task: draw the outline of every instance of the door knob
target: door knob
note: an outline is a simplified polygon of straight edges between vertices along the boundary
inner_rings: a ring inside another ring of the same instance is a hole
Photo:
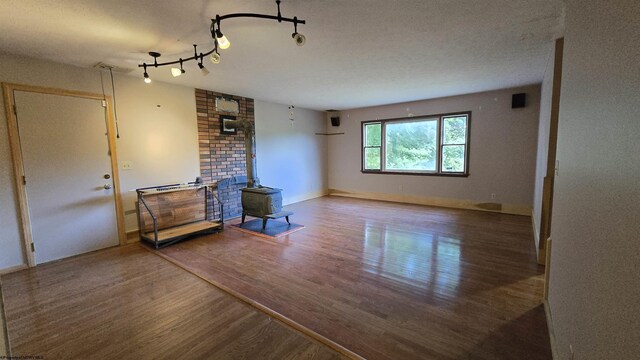
[[[112,188],[112,185],[110,184],[105,184],[104,187],[105,190],[108,190]]]

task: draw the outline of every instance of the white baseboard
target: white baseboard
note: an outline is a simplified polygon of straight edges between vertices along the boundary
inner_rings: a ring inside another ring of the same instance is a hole
[[[549,304],[547,300],[543,300],[544,309],[546,317],[548,332],[549,337],[550,341],[550,345],[552,354],[552,359],[559,359],[559,357],[556,349],[557,349],[556,345],[555,336],[552,318]]]
[[[6,274],[22,270],[28,268],[28,265],[26,264],[19,264],[21,265],[17,265],[1,269],[0,270],[0,275]]]
[[[459,199],[428,197],[409,195],[388,194],[384,193],[360,192],[353,192],[334,189],[329,189],[329,195],[374,200],[424,205],[442,207],[464,209],[476,210],[517,215],[531,216],[532,206],[515,204],[487,203],[480,203],[476,201]]]

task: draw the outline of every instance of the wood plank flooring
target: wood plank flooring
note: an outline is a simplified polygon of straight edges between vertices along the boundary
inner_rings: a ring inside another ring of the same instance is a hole
[[[276,239],[265,239],[229,229],[223,232],[191,240],[160,250],[161,254],[180,264],[186,269],[243,295],[293,320],[368,359],[552,359],[545,316],[541,301],[543,286],[543,269],[537,265],[529,217],[332,197],[324,197],[286,207],[295,212],[292,221],[307,226],[304,230]]]
[[[42,356],[47,359],[310,359],[339,359],[339,354],[258,311],[137,245],[132,245],[95,252],[44,265],[36,268],[2,276],[2,282],[11,347],[13,356]]]
[[[0,358],[3,356],[9,356],[8,349],[8,345],[6,330],[6,325],[4,317],[4,307],[2,297],[2,287],[0,281]]]

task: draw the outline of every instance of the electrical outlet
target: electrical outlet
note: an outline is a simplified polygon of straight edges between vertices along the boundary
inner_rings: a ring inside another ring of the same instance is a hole
[[[133,169],[133,164],[129,161],[122,161],[121,164],[121,168],[124,170],[129,170]]]
[[[494,200],[496,199],[496,194],[494,193],[491,194],[491,199]]]

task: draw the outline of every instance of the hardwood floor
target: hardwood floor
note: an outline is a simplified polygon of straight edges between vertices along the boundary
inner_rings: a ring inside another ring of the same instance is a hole
[[[137,245],[130,245],[96,252],[44,265],[36,268],[1,276],[10,340],[13,356],[42,356],[47,359],[87,359],[91,358],[134,359],[338,359],[341,355],[323,345],[295,331]]]
[[[324,197],[286,207],[295,212],[292,221],[307,226],[304,230],[273,240],[245,234],[228,227],[221,233],[191,240],[160,250],[161,254],[201,277],[261,304],[368,359],[552,359],[545,316],[541,301],[543,286],[543,270],[537,264],[529,217],[332,197]]]
[[[292,220],[307,228],[275,240],[254,236],[226,227],[225,231],[183,242],[155,252],[133,245],[96,252],[1,276],[12,355],[41,355],[47,358],[206,358],[337,359],[341,354],[264,314],[274,312],[367,359],[552,359],[544,311],[540,304],[543,287],[543,269],[537,265],[529,217],[332,197],[325,197],[288,206],[295,212]],[[255,305],[255,309],[201,280],[199,276]],[[176,267],[159,256],[166,258],[194,274]]]

